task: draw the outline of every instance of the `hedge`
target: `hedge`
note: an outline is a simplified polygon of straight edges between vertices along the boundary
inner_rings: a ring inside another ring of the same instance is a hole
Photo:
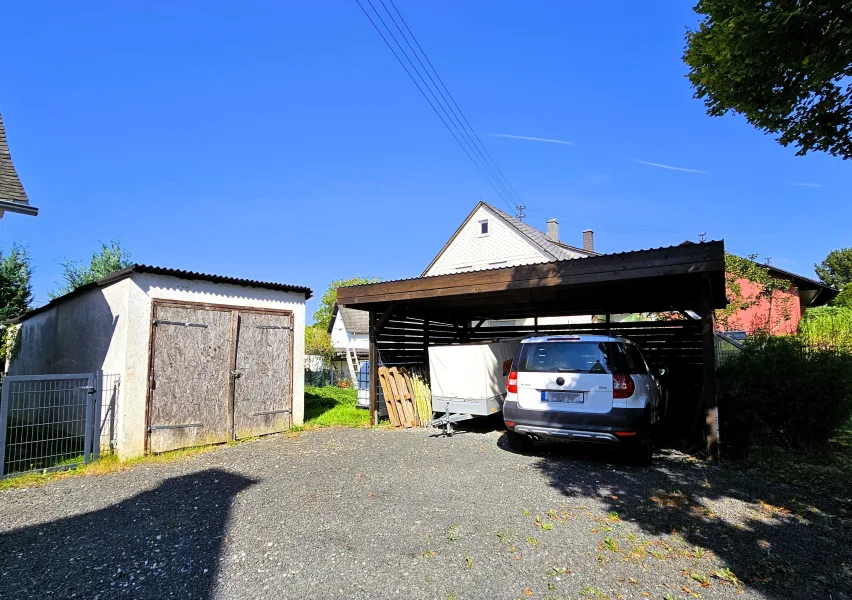
[[[809,347],[801,337],[760,337],[747,342],[745,350],[725,363],[718,371],[719,385],[720,442],[730,451],[743,451],[753,444],[768,442],[789,448],[816,448],[825,445],[852,417],[852,354],[841,350]]]

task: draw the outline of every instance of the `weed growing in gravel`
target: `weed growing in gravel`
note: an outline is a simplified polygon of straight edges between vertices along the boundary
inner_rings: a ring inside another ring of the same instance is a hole
[[[549,531],[553,529],[553,524],[551,523],[542,523],[540,528],[544,531]]]
[[[732,584],[737,587],[738,591],[742,589],[742,583],[732,571],[728,568],[720,568],[711,574],[725,582]]]
[[[566,574],[568,570],[566,567],[560,568],[551,567],[547,570],[546,574],[548,577],[552,577]]]
[[[708,578],[700,573],[694,572],[689,574],[690,579],[694,580],[703,586],[706,587],[710,585]]]
[[[596,598],[599,600],[606,600],[610,597],[593,586],[587,586],[582,588],[579,593],[582,598]]]
[[[458,528],[456,525],[451,525],[448,532],[447,537],[448,541],[452,542],[457,541],[458,537],[457,538]]]
[[[619,521],[620,519],[618,512],[614,511],[610,511],[607,516],[608,520],[613,521]]]
[[[526,538],[527,543],[533,546],[537,546],[538,545],[538,541],[536,538],[532,537],[527,537],[529,538]]]
[[[466,564],[468,569],[472,568],[473,564],[473,558],[468,554],[466,554],[464,558],[465,558]]]
[[[606,537],[603,542],[603,546],[608,550],[614,552],[618,552],[619,550],[618,546],[615,540],[611,537]]]

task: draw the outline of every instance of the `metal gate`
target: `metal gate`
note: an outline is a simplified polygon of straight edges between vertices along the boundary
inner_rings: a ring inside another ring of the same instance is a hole
[[[2,380],[2,398],[0,404],[0,476],[39,470],[55,470],[73,467],[96,459],[99,453],[100,424],[100,395],[97,388],[101,380],[98,374],[83,374],[20,376],[5,376]]]
[[[286,430],[291,425],[293,318],[289,311],[250,309],[159,300],[154,302],[151,344],[151,365],[148,413],[148,450],[156,453],[191,446],[222,442],[240,438]]]

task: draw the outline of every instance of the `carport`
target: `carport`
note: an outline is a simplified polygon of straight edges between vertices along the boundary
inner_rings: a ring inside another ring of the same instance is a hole
[[[684,440],[703,434],[709,450],[718,440],[716,403],[714,310],[726,307],[724,247],[722,240],[529,265],[401,280],[341,288],[337,292],[338,304],[354,309],[369,311],[371,419],[377,422],[377,365],[428,365],[428,347],[545,333],[615,333],[632,339],[641,346],[652,368],[666,367],[672,375],[669,432]],[[663,313],[672,319],[635,322],[611,322],[611,315],[629,313]],[[599,322],[579,324],[553,324],[542,318],[597,314]],[[505,326],[492,322],[510,319],[526,319],[529,324]]]

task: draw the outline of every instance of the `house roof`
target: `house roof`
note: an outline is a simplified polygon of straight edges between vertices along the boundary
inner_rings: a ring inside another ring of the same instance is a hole
[[[30,207],[28,198],[12,162],[11,155],[8,145],[2,115],[0,115],[0,216],[4,208],[11,211],[15,210],[15,205],[20,205],[27,208],[24,212],[35,214],[38,209]],[[11,208],[8,203],[14,203]]]
[[[331,333],[335,321],[338,316],[342,318],[346,332],[354,334],[369,334],[369,314],[366,312],[352,309],[342,306],[340,306],[335,303],[327,331]]]
[[[480,207],[484,207],[491,211],[507,224],[540,249],[548,256],[550,261],[566,260],[576,258],[576,253],[585,256],[598,256],[598,253],[567,245],[560,242],[554,242],[547,238],[545,233],[536,229],[520,220],[481,200],[469,214],[452,236],[426,268],[421,276],[426,276],[426,274],[449,247]]]
[[[273,282],[269,282],[210,274],[139,264],[135,264],[111,274],[99,280],[82,286],[18,317],[7,322],[17,323],[91,290],[111,284],[126,278],[135,273],[146,273],[174,277],[186,280],[201,280],[210,282],[281,291],[304,293],[306,299],[312,298],[312,289],[305,287]]]

